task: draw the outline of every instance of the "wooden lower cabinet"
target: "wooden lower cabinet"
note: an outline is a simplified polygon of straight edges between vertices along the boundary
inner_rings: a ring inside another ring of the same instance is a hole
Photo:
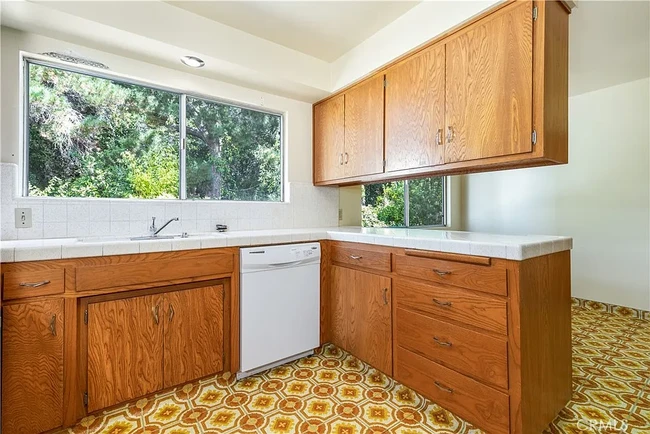
[[[16,433],[25,434],[47,431],[61,426],[63,417],[64,317],[64,299],[50,299],[3,306],[2,367],[2,432],[8,434]]]
[[[164,387],[169,387],[222,371],[224,363],[224,289],[222,285],[217,285],[193,289],[171,292],[164,295],[165,316],[164,337]]]
[[[162,358],[163,354],[163,325],[160,320],[162,304],[162,296],[156,295],[114,300],[89,304],[88,309],[88,343],[87,347],[88,365],[88,411],[91,412],[150,393],[163,388]]]
[[[219,372],[224,368],[224,285],[214,285],[143,296],[89,303],[87,316],[88,328],[87,354],[88,412],[92,412],[178,384]]]
[[[391,283],[391,279],[383,276],[338,266],[332,266],[331,274],[332,278],[331,285],[330,310],[332,338],[333,343],[385,373],[390,375],[392,371]]]

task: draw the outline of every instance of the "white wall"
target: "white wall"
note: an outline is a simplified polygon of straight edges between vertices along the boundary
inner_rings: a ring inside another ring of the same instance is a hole
[[[1,239],[19,239],[68,236],[123,235],[127,227],[130,234],[140,234],[144,232],[151,216],[165,217],[165,208],[169,217],[184,213],[186,217],[183,231],[210,230],[214,223],[224,222],[234,229],[259,229],[328,226],[336,226],[338,222],[338,188],[317,188],[312,186],[312,111],[311,104],[258,91],[127,58],[54,39],[2,27],[0,35],[1,52],[0,79],[0,108],[1,112],[0,133],[0,160],[3,172],[1,189],[2,227]],[[98,200],[28,199],[15,198],[16,192],[20,191],[16,164],[20,162],[21,89],[20,82],[21,67],[19,54],[21,50],[33,53],[70,50],[107,65],[115,72],[150,82],[208,96],[282,112],[285,119],[285,191],[290,203],[243,204],[211,201],[201,204],[204,213],[197,213],[196,203],[189,201],[128,201],[131,205],[123,205],[124,200],[106,201],[106,206],[97,205]],[[13,209],[16,205],[33,207],[34,227],[30,230],[13,228]],[[105,214],[98,212],[102,225],[91,224],[91,208],[109,209]],[[54,210],[53,201],[68,208],[65,219],[60,209],[56,217],[48,215],[47,209]],[[113,205],[120,217],[119,224],[113,224],[110,209]],[[169,227],[173,231],[181,227]]]
[[[463,230],[498,233],[565,235],[574,237],[574,248],[572,252],[572,288],[573,296],[648,310],[650,306],[649,264],[650,260],[650,177],[649,172],[650,160],[650,78],[645,78],[569,98],[569,165],[469,175],[464,178],[463,199]]]

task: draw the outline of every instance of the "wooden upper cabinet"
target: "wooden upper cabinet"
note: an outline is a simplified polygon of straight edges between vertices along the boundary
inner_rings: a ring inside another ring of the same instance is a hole
[[[332,266],[330,304],[331,334],[333,343],[380,370],[388,375],[392,374],[391,288],[391,278],[337,266]]]
[[[384,127],[384,75],[379,75],[357,85],[345,93],[344,115],[345,121],[344,173],[346,178],[383,173]]]
[[[344,168],[343,164],[344,152],[344,95],[341,94],[320,104],[315,105],[313,110],[314,170],[314,182],[316,182],[339,179],[344,177]]]
[[[445,44],[436,44],[386,71],[385,136],[386,172],[432,166],[444,163],[445,82]]]
[[[533,25],[532,2],[514,2],[451,38],[446,44],[446,129],[445,162],[449,163],[532,152],[533,114]]]
[[[62,299],[39,301],[3,306],[2,365],[2,432],[27,434],[44,432],[61,426],[63,421],[63,323],[64,303]]]
[[[88,412],[90,412],[154,392],[163,388],[163,303],[161,295],[153,295],[93,303],[88,305],[87,369],[88,373]]]
[[[224,289],[223,285],[219,285],[171,292],[164,295],[165,314],[164,339],[164,387],[168,387],[219,372],[223,369],[224,345]]]

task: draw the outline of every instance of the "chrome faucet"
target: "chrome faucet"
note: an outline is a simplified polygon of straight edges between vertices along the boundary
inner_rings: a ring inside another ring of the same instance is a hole
[[[175,221],[179,221],[178,217],[173,218],[167,221],[162,227],[158,228],[155,226],[156,217],[152,217],[152,223],[149,229],[150,233],[152,237],[156,237],[160,232],[172,222]]]

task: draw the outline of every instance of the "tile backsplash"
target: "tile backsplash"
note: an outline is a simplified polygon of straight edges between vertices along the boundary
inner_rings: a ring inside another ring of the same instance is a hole
[[[314,187],[311,183],[293,182],[284,187],[290,201],[282,203],[260,202],[236,202],[176,200],[94,199],[16,197],[17,165],[8,163],[0,163],[0,198],[1,226],[0,239],[5,240],[75,237],[134,236],[147,235],[152,216],[156,218],[158,228],[169,218],[179,217],[180,221],[171,223],[163,232],[171,234],[183,232],[214,232],[216,224],[226,224],[230,230],[283,229],[338,226],[339,190],[335,187]],[[32,228],[15,228],[15,208],[32,208]]]

